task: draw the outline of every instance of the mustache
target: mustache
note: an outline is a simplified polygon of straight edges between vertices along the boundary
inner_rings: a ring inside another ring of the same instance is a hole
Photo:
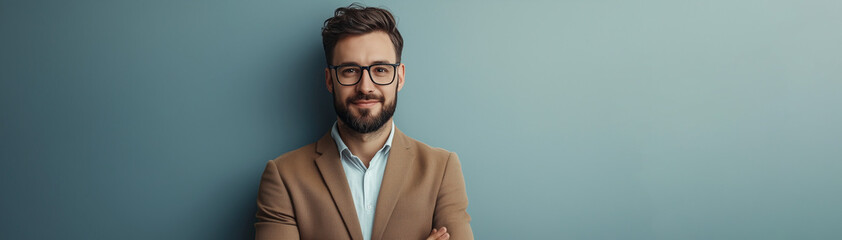
[[[349,103],[360,100],[377,100],[381,102],[384,102],[385,100],[383,96],[384,95],[378,95],[373,93],[367,94],[362,93],[358,93],[358,94],[348,99],[347,102]]]

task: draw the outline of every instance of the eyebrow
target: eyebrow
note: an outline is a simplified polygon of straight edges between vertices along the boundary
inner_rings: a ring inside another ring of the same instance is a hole
[[[357,62],[349,61],[351,62],[343,62],[335,66],[352,65],[360,65],[360,66],[362,65]],[[393,64],[389,61],[383,60],[379,60],[372,62],[372,64]]]

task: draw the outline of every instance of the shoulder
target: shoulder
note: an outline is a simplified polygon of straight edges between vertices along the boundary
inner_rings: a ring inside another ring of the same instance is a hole
[[[270,161],[273,165],[277,167],[279,171],[294,169],[310,165],[313,165],[308,163],[310,163],[315,159],[315,155],[316,143],[311,143],[297,149],[287,152],[281,155]]]
[[[456,158],[456,153],[450,151],[443,148],[431,146],[425,143],[405,135],[404,134],[407,144],[412,152],[413,151],[418,158],[430,161],[436,161],[444,163],[451,158]]]
[[[407,143],[408,149],[414,156],[415,161],[414,162],[419,172],[423,172],[429,176],[434,176],[435,179],[442,179],[448,173],[457,173],[457,175],[461,175],[461,163],[456,153],[440,147],[434,147],[422,142],[404,135]]]

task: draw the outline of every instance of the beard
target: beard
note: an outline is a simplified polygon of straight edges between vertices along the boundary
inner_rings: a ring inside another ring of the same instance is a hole
[[[334,108],[337,115],[342,122],[351,129],[359,133],[369,133],[380,129],[393,115],[396,109],[397,97],[397,92],[395,95],[395,100],[389,104],[386,103],[384,97],[381,95],[359,93],[345,101],[345,105],[339,102],[334,91],[333,95],[334,101]],[[354,116],[350,111],[349,107],[353,102],[358,100],[379,100],[382,106],[381,109],[377,115],[372,115],[371,109],[365,108],[359,109],[360,116]]]

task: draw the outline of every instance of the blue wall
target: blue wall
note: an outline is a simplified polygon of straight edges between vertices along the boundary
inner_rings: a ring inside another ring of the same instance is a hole
[[[373,6],[386,6],[395,13],[406,42],[403,59],[407,66],[407,83],[400,95],[396,126],[417,139],[459,153],[464,168],[475,235],[480,239],[842,239],[842,94],[842,3],[838,1],[748,1],[516,1],[364,2]],[[319,32],[323,20],[348,2],[207,1],[0,1],[0,197],[0,239],[251,239],[256,190],[265,161],[315,140],[327,131],[334,118],[329,95],[322,82],[324,61]]]

